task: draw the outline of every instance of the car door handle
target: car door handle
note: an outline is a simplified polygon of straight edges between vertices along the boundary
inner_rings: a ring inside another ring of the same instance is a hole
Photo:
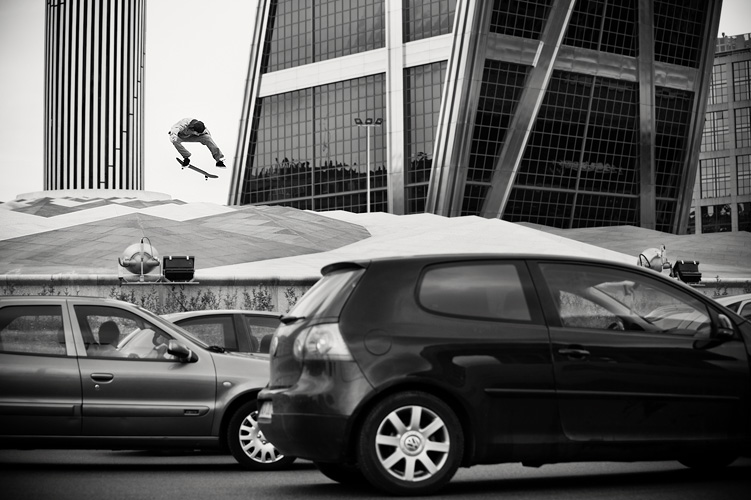
[[[558,353],[564,356],[574,359],[584,359],[590,356],[590,352],[584,349],[578,348],[562,348],[558,350]]]
[[[92,380],[96,382],[100,382],[104,383],[112,381],[114,379],[114,375],[109,373],[92,373],[90,376]]]

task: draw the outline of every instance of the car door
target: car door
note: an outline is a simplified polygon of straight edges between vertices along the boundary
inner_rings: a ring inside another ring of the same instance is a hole
[[[549,353],[549,336],[524,261],[489,260],[443,263],[426,267],[418,284],[417,299],[421,308],[431,314],[418,321],[395,320],[409,325],[408,338],[433,336],[440,332],[451,341],[426,348],[421,354],[430,361],[442,381],[466,391],[466,397],[477,411],[477,433],[487,456],[507,456],[514,444],[539,444],[555,442],[558,431],[553,373]]]
[[[576,441],[624,441],[726,439],[739,438],[744,430],[739,419],[748,394],[749,372],[745,345],[737,333],[729,340],[715,337],[718,315],[704,302],[682,286],[636,270],[588,264],[541,262],[535,280],[546,285],[539,287],[549,322],[556,387],[562,428],[567,438]]]
[[[84,305],[73,306],[76,327],[100,343],[105,325],[116,324],[121,334],[115,350],[103,350],[89,345],[86,355],[80,358],[83,398],[83,436],[210,436],[215,407],[216,385],[213,361],[207,352],[201,351],[196,362],[182,362],[167,353],[167,344],[176,337],[145,317],[133,311],[116,307]],[[189,345],[185,340],[180,338],[179,342]]]
[[[63,299],[0,302],[0,435],[11,436],[78,436],[81,431],[81,414],[82,400],[80,374],[73,338]]]

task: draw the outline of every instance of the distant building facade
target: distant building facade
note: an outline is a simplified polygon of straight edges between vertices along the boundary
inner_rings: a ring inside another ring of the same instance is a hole
[[[143,101],[146,0],[121,0],[97,1],[73,0],[47,0],[45,27],[45,73],[44,190],[81,189],[113,189],[142,190],[144,186],[144,105]]]
[[[704,116],[721,0],[371,0],[298,2],[291,0],[260,0],[229,200],[230,204],[273,204],[312,210],[384,211],[396,214],[433,213],[448,216],[474,215],[567,228],[626,224],[675,233],[686,232],[702,132]]]
[[[702,139],[699,166],[699,171],[694,188],[693,203],[689,228],[689,233],[706,233],[736,231],[751,231],[751,34],[728,36],[723,35],[717,41]]]

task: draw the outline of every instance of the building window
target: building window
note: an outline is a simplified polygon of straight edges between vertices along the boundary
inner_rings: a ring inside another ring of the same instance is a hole
[[[731,209],[729,204],[725,204],[721,205],[701,206],[702,222],[702,233],[728,232],[732,230],[731,215]]]
[[[728,110],[722,110],[720,111],[714,111],[706,113],[701,145],[701,152],[707,152],[727,149],[729,146],[729,135]]]
[[[405,143],[407,163],[406,162],[405,194],[406,202],[405,213],[424,213],[427,191],[431,172],[434,143],[434,135],[437,128],[441,102],[443,83],[447,67],[447,61],[404,69],[405,118]]]
[[[403,25],[403,42],[409,42],[446,34],[452,32],[454,18],[456,7],[456,0],[404,0]]]
[[[702,50],[703,33],[707,9],[711,4],[703,0],[654,0],[654,23],[655,57],[656,61],[696,68],[699,66],[699,61]]]
[[[578,0],[574,8],[563,43],[569,45],[619,54],[633,57],[637,56],[637,41],[636,0],[628,0],[615,2],[611,0]]]
[[[738,108],[734,110],[735,116],[735,128],[736,148],[751,147],[751,108]]]
[[[734,62],[733,65],[733,83],[734,101],[751,100],[751,60],[744,60],[746,61]]]
[[[261,98],[257,104],[249,157],[241,203],[282,205],[311,210],[348,210],[354,212],[366,212],[367,162],[367,132],[353,123],[354,118],[385,118],[384,87],[384,74],[377,75]],[[385,122],[381,127],[374,127],[370,132],[371,211],[387,211]]]
[[[551,0],[494,0],[492,15],[490,25],[490,32],[525,38],[538,39],[544,27],[550,8]]]
[[[722,197],[730,195],[730,165],[729,158],[713,158],[700,160],[700,179],[701,191],[700,195],[702,199]]]
[[[737,181],[737,195],[751,195],[751,155],[740,155],[736,157]]]
[[[738,230],[751,232],[751,202],[737,203],[738,215]]]
[[[718,64],[713,66],[713,69],[709,93],[708,105],[724,103],[728,102],[727,73],[727,64]]]
[[[345,3],[340,0],[323,0],[315,2],[301,2],[297,0],[271,0],[267,25],[267,31],[262,62],[262,72],[266,73],[384,47],[385,37],[384,0],[353,0]]]

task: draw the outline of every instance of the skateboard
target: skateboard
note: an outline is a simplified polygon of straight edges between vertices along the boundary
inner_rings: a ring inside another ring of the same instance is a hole
[[[204,175],[206,181],[210,178],[214,179],[219,177],[217,175],[209,173],[191,164],[186,165],[188,166],[184,166],[182,165],[182,161],[180,158],[176,158],[182,169],[188,168],[197,172]]]

